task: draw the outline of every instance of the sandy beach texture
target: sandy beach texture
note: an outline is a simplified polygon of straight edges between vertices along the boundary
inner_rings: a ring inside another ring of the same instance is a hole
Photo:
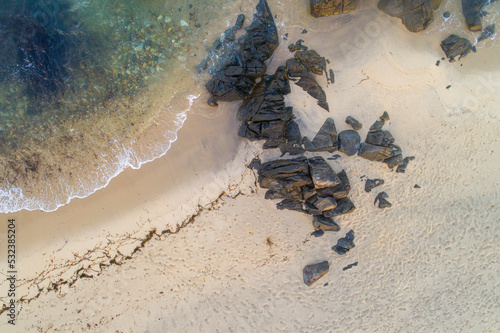
[[[338,219],[342,231],[314,239],[311,216],[292,211],[279,211],[256,184],[256,172],[245,167],[256,155],[265,161],[279,157],[279,151],[261,151],[259,143],[250,143],[236,136],[238,124],[234,117],[237,103],[225,105],[211,117],[190,113],[171,150],[163,157],[136,170],[127,170],[111,181],[109,186],[84,199],[78,199],[52,213],[28,212],[1,215],[2,220],[14,217],[18,224],[19,268],[21,280],[18,290],[20,301],[16,330],[20,332],[402,332],[500,332],[500,292],[499,157],[500,76],[499,47],[489,40],[478,52],[452,64],[445,61],[434,65],[443,55],[438,43],[447,36],[447,32],[411,34],[398,21],[375,10],[375,0],[360,5],[355,15],[317,19],[309,18],[306,6],[286,23],[289,40],[282,43],[269,66],[272,72],[290,56],[285,44],[302,38],[308,46],[329,59],[337,81],[327,87],[325,77],[319,79],[328,96],[330,114],[318,107],[313,99],[294,85],[286,103],[293,106],[302,134],[312,138],[327,117],[334,117],[338,132],[347,129],[346,116],[352,115],[365,125],[360,132],[363,140],[370,125],[386,110],[392,119],[386,124],[405,154],[415,156],[404,174],[395,173],[382,164],[348,156],[329,162],[337,173],[345,168],[353,186],[350,197],[358,209]],[[303,266],[326,260],[331,264],[330,272],[309,288],[302,281]],[[356,232],[355,248],[342,257],[330,248],[352,228]],[[383,211],[372,204],[379,189],[386,192],[393,207]],[[370,193],[365,193],[363,177],[385,179],[385,184]],[[4,314],[0,315],[0,332],[13,331]],[[283,3],[270,2],[274,12],[279,14]],[[343,272],[344,267],[355,262],[359,265]],[[0,294],[6,295],[4,282]]]

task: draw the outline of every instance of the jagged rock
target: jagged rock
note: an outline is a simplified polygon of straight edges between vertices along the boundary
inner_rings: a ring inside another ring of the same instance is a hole
[[[266,0],[260,0],[257,6],[257,11],[254,16],[252,23],[245,29],[247,33],[237,39],[229,52],[222,57],[211,79],[206,85],[206,87],[211,96],[208,102],[210,106],[217,106],[217,101],[231,101],[240,100],[248,96],[254,87],[256,78],[264,75],[267,68],[264,61],[270,58],[279,43],[277,29],[272,15]]]
[[[293,210],[301,212],[303,211],[303,207],[301,203],[290,199],[285,199],[280,202],[276,204],[277,208],[281,210],[287,209],[289,210]]]
[[[354,118],[350,116],[348,116],[345,121],[345,123],[349,124],[354,130],[360,130],[362,128],[362,124],[357,120]]]
[[[311,142],[308,138],[304,137],[304,147],[306,151],[324,151],[333,152],[338,149],[338,136],[334,121],[332,118],[327,118],[314,138]]]
[[[460,37],[453,34],[441,42],[441,48],[445,53],[450,62],[454,62],[455,60],[459,60],[467,55],[471,50],[476,53],[476,47],[472,45],[468,39]]]
[[[304,41],[301,39],[299,39],[294,45],[293,43],[288,46],[288,48],[290,52],[294,52],[299,50],[306,51],[308,50],[308,47],[302,44]]]
[[[340,230],[340,226],[330,218],[326,218],[320,215],[315,215],[313,221],[313,227],[318,230],[327,231],[335,231],[335,232]]]
[[[365,185],[365,192],[369,193],[374,188],[384,184],[384,180],[380,179],[367,179]]]
[[[385,121],[389,121],[390,119],[389,115],[387,111],[384,111],[384,112],[380,118],[380,120]]]
[[[343,255],[353,248],[355,247],[355,245],[353,241],[354,239],[354,231],[350,230],[346,235],[345,237],[338,239],[337,244],[331,248],[335,251],[340,255]]]
[[[371,131],[378,130],[379,130],[384,126],[385,122],[385,121],[381,119],[376,121],[375,121],[373,125],[371,126],[369,130]]]
[[[388,165],[387,166],[391,169],[400,165],[403,164],[403,158],[401,154],[390,157],[382,162]]]
[[[328,187],[333,187],[341,183],[339,178],[325,160],[321,156],[317,156],[309,159],[309,165],[312,181],[314,185],[315,189],[320,189]]]
[[[433,20],[434,18],[433,13],[439,6],[442,0],[380,0],[378,4],[378,8],[388,15],[400,18],[408,30],[412,32],[420,32],[426,29]]]
[[[318,75],[322,75],[326,70],[326,62],[325,58],[320,56],[316,51],[312,50],[305,51],[300,51],[296,52],[294,56],[295,60],[299,61],[305,68],[313,73]]]
[[[303,279],[305,284],[309,286],[310,286],[315,282],[325,275],[329,270],[329,265],[328,261],[324,261],[319,263],[305,266],[303,270]]]
[[[311,10],[311,15],[315,17],[319,17],[328,16],[336,14],[340,14],[350,12],[355,10],[356,6],[357,0],[310,0]]]
[[[317,100],[318,100],[317,105],[328,111],[329,111],[329,107],[326,101],[326,94],[322,88],[317,82],[311,74],[306,76],[302,76],[295,84],[300,87],[304,90],[311,96]]]
[[[385,192],[380,192],[375,199],[374,204],[375,205],[376,205],[378,201],[378,207],[382,209],[391,207],[392,205],[389,201],[385,200],[389,197],[388,196]]]
[[[402,163],[399,165],[398,166],[396,170],[397,173],[404,173],[409,163],[409,161],[413,160],[416,157],[412,156],[409,156],[404,158]]]
[[[491,4],[495,0],[462,0],[462,11],[465,18],[468,26],[471,31],[478,31],[482,30],[482,17],[487,13],[483,9],[485,6]]]
[[[479,37],[477,41],[478,42],[490,38],[495,32],[495,24],[491,24],[485,28]]]
[[[387,147],[394,143],[395,139],[394,138],[390,132],[385,130],[372,130],[367,133],[367,136],[365,140],[366,143],[374,145],[383,146]]]
[[[391,157],[392,149],[388,147],[372,145],[364,142],[362,143],[361,143],[358,155],[363,158],[373,161],[379,161],[381,162],[390,157]]]
[[[355,206],[349,198],[342,198],[338,200],[337,201],[337,207],[331,210],[323,212],[323,216],[329,218],[349,213],[355,210]]]
[[[339,141],[339,151],[343,152],[348,156],[352,156],[357,154],[359,150],[360,146],[361,139],[357,131],[351,130],[345,130],[340,133],[338,137]]]

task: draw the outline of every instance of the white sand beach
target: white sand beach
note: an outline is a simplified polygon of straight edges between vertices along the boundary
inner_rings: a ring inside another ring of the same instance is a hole
[[[282,40],[268,71],[272,72],[292,55],[285,46],[301,37],[310,48],[330,59],[336,82],[327,86],[325,77],[317,78],[327,94],[330,110],[329,114],[299,87],[292,84],[292,93],[286,97],[287,105],[293,106],[303,136],[313,137],[328,116],[333,118],[339,132],[349,128],[344,121],[349,114],[364,124],[360,134],[363,141],[371,124],[386,110],[391,117],[384,128],[390,131],[406,156],[415,156],[404,173],[392,172],[385,164],[347,156],[328,162],[337,173],[344,168],[352,184],[350,196],[357,210],[337,219],[342,230],[313,238],[312,216],[293,211],[275,209],[277,201],[264,199],[265,190],[258,187],[255,170],[246,167],[255,156],[267,161],[281,156],[278,150],[261,151],[262,142],[251,143],[237,136],[236,103],[221,103],[220,110],[208,117],[197,111],[190,112],[177,140],[165,156],[134,170],[128,169],[113,179],[107,187],[83,199],[77,199],[51,213],[25,211],[0,215],[2,220],[14,218],[17,224],[19,274],[17,326],[8,325],[6,313],[0,314],[0,332],[333,332],[500,332],[500,226],[499,222],[500,80],[499,44],[489,41],[459,62],[434,64],[445,55],[438,44],[449,32],[409,33],[399,21],[376,10],[376,1],[361,2],[355,14],[315,19],[309,16],[307,1],[301,1],[302,10],[284,21],[289,41]],[[325,260],[330,263],[330,272],[310,287],[303,284],[302,267]],[[342,257],[330,249],[351,228],[355,233],[355,248]],[[380,209],[372,203],[379,190],[388,193],[392,208]],[[364,192],[365,177],[385,179],[385,184],[370,193]],[[0,284],[0,301],[6,303],[7,283]],[[282,12],[284,3],[269,2],[275,14]],[[1,243],[1,266],[5,267],[5,243]],[[331,157],[329,153],[305,153],[309,156]],[[1,228],[0,239],[6,239],[6,227]],[[355,262],[359,264],[344,272],[343,268]]]

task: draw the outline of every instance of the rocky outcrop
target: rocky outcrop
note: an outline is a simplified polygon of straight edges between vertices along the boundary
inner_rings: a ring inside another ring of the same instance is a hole
[[[277,29],[272,15],[266,0],[260,0],[257,6],[257,11],[254,16],[253,22],[245,29],[247,33],[234,41],[229,52],[222,57],[206,87],[211,96],[208,102],[210,106],[217,106],[217,101],[233,101],[243,99],[249,95],[254,87],[257,78],[265,75],[267,68],[265,61],[270,58],[279,43]],[[234,28],[237,30],[239,26],[239,20]]]
[[[380,0],[378,4],[378,8],[390,16],[400,18],[408,30],[412,32],[420,32],[426,29],[433,20],[434,18],[433,12],[439,7],[441,0]]]
[[[357,0],[310,0],[311,10],[311,15],[315,17],[319,17],[328,16],[336,14],[340,14],[350,12],[356,9]]]

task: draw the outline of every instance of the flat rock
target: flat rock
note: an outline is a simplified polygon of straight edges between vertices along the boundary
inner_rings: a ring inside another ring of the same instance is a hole
[[[377,7],[385,13],[391,16],[400,18],[408,30],[412,32],[420,32],[426,29],[434,19],[433,13],[439,6],[442,0],[380,0]]]
[[[340,226],[330,218],[326,218],[320,215],[315,215],[313,221],[313,227],[318,230],[327,231],[335,231],[335,232],[340,230]]]
[[[345,237],[341,238],[338,240],[336,245],[331,248],[340,255],[343,255],[353,248],[355,247],[355,245],[353,241],[354,239],[354,231],[350,230],[346,235]]]
[[[445,53],[450,62],[454,62],[455,60],[459,60],[467,55],[471,51],[476,52],[476,48],[471,43],[468,39],[452,34],[441,42],[441,48]]]
[[[334,121],[332,118],[327,118],[324,123],[321,127],[316,135],[313,139],[311,143],[313,147],[314,151],[327,151],[332,152],[338,150],[338,136]]]
[[[326,62],[325,58],[320,56],[316,51],[312,50],[306,50],[304,51],[297,51],[294,56],[295,60],[299,61],[305,68],[313,73],[318,75],[322,75],[326,70]]]
[[[357,0],[310,0],[311,10],[311,15],[315,17],[319,17],[328,16],[336,14],[340,14],[350,12],[356,9]]]
[[[309,286],[310,286],[315,282],[325,275],[329,270],[330,265],[329,265],[328,261],[324,261],[319,263],[305,266],[303,270],[303,279],[305,284]]]
[[[351,130],[345,130],[340,133],[338,137],[339,141],[339,151],[343,152],[348,156],[352,156],[357,154],[359,150],[361,140],[360,136],[357,131]]]
[[[362,128],[362,124],[357,120],[354,118],[350,116],[348,116],[344,122],[351,126],[354,130],[360,130]]]
[[[315,188],[320,189],[328,187],[333,187],[341,183],[340,179],[337,176],[333,170],[324,159],[320,156],[315,156],[317,157],[310,158],[309,161],[310,174]]]
[[[392,149],[389,147],[385,147],[381,146],[373,145],[363,142],[364,143],[361,143],[358,155],[363,158],[373,161],[379,161],[381,162],[385,160],[390,157],[391,157]]]

